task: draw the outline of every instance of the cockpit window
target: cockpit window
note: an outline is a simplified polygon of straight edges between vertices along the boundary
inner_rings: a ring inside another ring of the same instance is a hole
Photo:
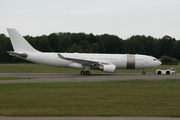
[[[153,61],[157,61],[157,59],[153,59]]]

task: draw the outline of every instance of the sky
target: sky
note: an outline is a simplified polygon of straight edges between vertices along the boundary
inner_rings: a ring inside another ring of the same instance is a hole
[[[21,35],[25,36],[26,35],[35,36],[48,35],[55,32],[67,32],[76,33],[83,32],[87,34],[92,33],[95,35],[107,34],[116,35],[123,39],[127,39],[134,35],[142,35],[151,36],[155,38],[161,38],[166,35],[168,35],[176,39],[176,40],[180,40],[180,0],[0,0],[0,34],[2,33],[8,36],[6,28],[14,28],[19,31]]]

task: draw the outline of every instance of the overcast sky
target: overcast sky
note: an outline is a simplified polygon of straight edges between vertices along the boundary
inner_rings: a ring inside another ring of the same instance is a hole
[[[44,34],[47,35],[54,32],[83,32],[87,34],[92,33],[95,35],[105,34],[103,33],[118,35],[121,39],[126,39],[134,35],[142,35],[151,36],[157,38],[161,38],[165,35],[168,35],[180,41],[180,0],[0,0],[0,33],[7,34],[6,28],[14,28],[18,30],[22,35],[39,36]]]

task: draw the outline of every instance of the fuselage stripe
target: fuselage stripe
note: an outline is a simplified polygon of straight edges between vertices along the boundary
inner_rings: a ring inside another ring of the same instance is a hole
[[[127,55],[127,67],[125,68],[130,69],[135,69],[135,55]]]

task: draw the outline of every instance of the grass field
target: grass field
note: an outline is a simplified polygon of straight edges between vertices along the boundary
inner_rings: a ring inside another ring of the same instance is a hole
[[[0,73],[80,73],[81,69],[65,68],[60,68],[52,67],[36,64],[0,64]],[[156,69],[160,68],[163,69],[171,68],[172,67],[176,69],[176,73],[180,73],[180,65],[162,65],[160,66],[155,68],[147,69],[147,72],[151,73],[155,73]],[[142,69],[134,69],[130,70],[124,69],[118,69],[117,68],[116,73],[141,73],[142,71]],[[90,70],[92,74],[95,73],[105,73],[97,70],[96,70]]]
[[[127,81],[122,81],[87,83],[52,83],[16,84],[12,84],[0,85],[0,115],[3,116],[163,116],[180,117],[180,80],[131,80]]]
[[[36,83],[14,84],[0,84],[0,116],[155,116],[180,117],[180,79],[178,80],[134,80],[118,81],[96,82],[75,83],[71,82],[67,83],[66,82],[58,83]],[[79,73],[80,69],[58,68],[50,67],[42,65],[30,64],[0,64],[0,72],[3,73]],[[154,73],[156,69],[160,68],[163,69],[174,67],[179,74],[180,70],[180,66],[159,66],[159,67],[147,70],[147,72]],[[143,70],[126,70],[121,69],[116,71],[116,73],[141,73]],[[12,80],[17,78],[0,78],[0,80],[3,79]],[[104,73],[99,71],[90,71],[93,73]]]

